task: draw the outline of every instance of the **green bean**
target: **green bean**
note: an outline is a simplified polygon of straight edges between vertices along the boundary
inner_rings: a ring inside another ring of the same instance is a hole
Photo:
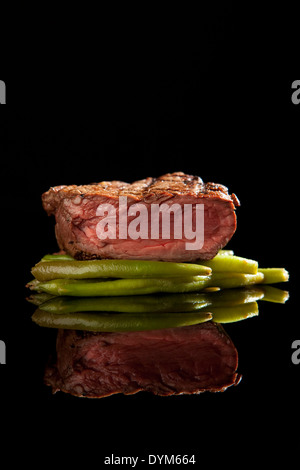
[[[60,296],[54,297],[39,305],[40,309],[57,314],[75,312],[101,311],[129,313],[144,312],[142,313],[166,312],[170,313],[175,312],[193,312],[210,305],[209,300],[204,298],[198,294],[172,294],[170,295],[148,295],[121,297],[76,297]]]
[[[57,315],[57,314],[47,312],[37,309],[32,316],[32,320],[41,327],[83,330],[102,332],[122,332],[152,330],[179,327],[200,324],[211,320],[213,316],[209,313],[151,313],[153,314],[145,313],[118,313],[114,314],[110,313],[89,313],[81,312]]]
[[[220,250],[218,253],[219,257],[220,255],[223,256],[234,256],[234,251],[230,250]]]
[[[195,276],[194,277],[180,278],[142,279],[118,279],[114,280],[106,279],[87,279],[83,280],[65,279],[57,279],[49,281],[35,283],[32,288],[40,292],[46,292],[55,295],[77,296],[82,297],[105,296],[117,296],[144,295],[162,292],[163,293],[176,293],[195,292],[200,290],[207,284],[207,277]]]
[[[257,274],[258,270],[258,262],[256,261],[240,257],[220,254],[211,260],[207,261],[200,261],[201,265],[206,266],[211,268],[213,273],[218,272],[238,272],[246,274]]]
[[[269,285],[266,285],[262,286],[264,293],[262,300],[274,303],[279,303],[283,304],[287,302],[289,299],[289,292],[285,291]]]
[[[215,307],[211,308],[211,312],[213,317],[212,320],[216,323],[221,323],[221,324],[237,322],[259,315],[259,310],[257,302],[246,303],[238,306],[230,307]]]
[[[48,254],[42,257],[41,262],[48,261],[63,261],[61,260],[70,261],[75,259],[71,256],[67,254]]]
[[[26,298],[27,301],[37,306],[39,306],[47,302],[48,301],[53,299],[57,297],[50,294],[40,292],[42,293],[36,293],[31,295]]]
[[[56,279],[80,279],[105,278],[124,278],[128,279],[133,278],[179,277],[190,276],[207,275],[211,274],[211,268],[197,264],[181,263],[177,263],[158,261],[113,260],[106,260],[75,261],[77,260],[67,261],[45,261],[37,263],[31,270],[34,277],[40,281],[46,281]]]
[[[277,283],[288,282],[289,280],[289,274],[287,270],[283,268],[268,268],[264,269],[259,269],[259,272],[263,274],[264,278],[262,282],[262,284],[272,284]]]
[[[264,287],[251,287],[247,288],[222,290],[216,293],[157,294],[134,296],[88,297],[52,296],[49,294],[35,294],[38,298],[34,302],[34,295],[31,296],[32,302],[39,306],[40,309],[57,314],[75,312],[102,311],[135,313],[136,312],[152,313],[157,312],[190,312],[199,310],[208,307],[217,307],[234,306],[255,301],[260,300],[264,297]],[[45,300],[42,302],[44,296],[46,296]]]
[[[264,277],[263,273],[258,273],[254,275],[248,274],[228,272],[217,272],[219,273],[214,273],[207,279],[209,279],[206,284],[207,287],[219,287],[222,289],[228,289],[247,286],[252,285],[259,284],[263,281]]]
[[[202,294],[204,298],[209,304],[209,308],[220,307],[232,307],[247,303],[255,302],[264,298],[264,288],[260,286],[254,286],[253,286],[221,290],[212,294],[206,293]],[[186,294],[189,295],[196,295],[194,294]]]
[[[158,293],[184,293],[200,291],[207,287],[218,287],[222,289],[228,289],[252,285],[261,283],[264,279],[262,272],[255,275],[250,275],[239,273],[215,273],[208,277],[196,276],[188,278],[135,279],[118,279],[114,280],[106,279],[87,279],[83,280],[65,279],[57,279],[44,282],[34,281],[27,285],[32,289],[54,295],[60,295],[81,297],[106,296],[117,296],[144,295]]]
[[[120,279],[83,279],[79,280],[71,279],[56,279],[44,282],[41,282],[36,279],[27,284],[30,289],[55,295],[80,296],[86,297],[101,296],[118,296],[145,295],[159,293],[184,293],[201,291],[204,289],[214,287],[222,289],[229,289],[249,286],[257,284],[267,284],[275,282],[286,282],[288,279],[288,272],[282,269],[274,269],[260,270],[256,275],[230,272],[218,272],[208,276],[203,276],[164,278]]]
[[[40,283],[41,282],[36,279],[34,279],[30,281],[26,284],[26,287],[30,289],[31,290],[33,290],[38,291],[38,287]]]

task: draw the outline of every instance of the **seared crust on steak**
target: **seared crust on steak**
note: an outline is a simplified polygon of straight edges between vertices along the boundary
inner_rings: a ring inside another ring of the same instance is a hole
[[[137,202],[142,200],[150,203],[158,197],[164,196],[167,198],[178,195],[195,197],[200,198],[213,198],[231,201],[236,207],[240,205],[239,201],[235,195],[229,195],[227,188],[221,184],[209,183],[204,183],[200,177],[184,174],[183,172],[167,173],[157,178],[149,177],[130,184],[125,182],[117,181],[107,181],[86,185],[54,186],[42,195],[42,202],[44,208],[49,215],[55,214],[56,210],[63,199],[68,198],[84,197],[87,198],[97,196],[108,198],[117,198],[122,196],[126,196],[133,199]]]

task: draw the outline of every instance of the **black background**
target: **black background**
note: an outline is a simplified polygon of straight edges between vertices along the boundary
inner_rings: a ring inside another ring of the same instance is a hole
[[[3,136],[1,140],[1,183],[3,299],[0,326],[0,339],[6,342],[8,364],[0,366],[0,397],[3,414],[1,443],[16,442],[23,459],[37,460],[35,449],[41,448],[45,461],[57,463],[58,458],[102,467],[105,457],[111,454],[147,457],[148,453],[196,454],[197,462],[230,463],[258,462],[261,454],[269,464],[284,454],[286,463],[295,456],[297,433],[293,430],[299,421],[299,366],[291,364],[292,342],[300,337],[297,297],[298,259],[297,163],[298,155],[300,108],[291,103],[291,84],[296,78],[288,36],[283,33],[285,18],[248,9],[242,9],[229,2],[221,6],[216,3],[194,15],[191,10],[186,18],[165,17],[161,24],[157,17],[147,25],[145,12],[138,21],[106,21],[102,18],[101,26],[78,30],[53,51],[53,43],[31,55],[23,53],[21,43],[18,59],[1,71],[7,86],[7,105],[1,107]],[[183,171],[227,186],[242,201],[238,212],[238,229],[228,247],[242,256],[259,260],[261,266],[280,266],[290,270],[291,281],[282,288],[289,290],[291,297],[286,305],[260,303],[260,317],[225,327],[239,351],[241,383],[223,394],[188,397],[160,398],[141,393],[130,397],[116,396],[100,400],[79,399],[60,393],[53,395],[43,383],[43,371],[49,352],[55,343],[55,331],[40,329],[31,322],[32,306],[26,302],[25,284],[30,278],[30,268],[47,252],[55,251],[54,220],[44,213],[39,196],[50,187],[61,184],[80,184],[113,179],[131,182],[149,176],[158,176],[171,171]],[[237,460],[241,449],[244,461]]]

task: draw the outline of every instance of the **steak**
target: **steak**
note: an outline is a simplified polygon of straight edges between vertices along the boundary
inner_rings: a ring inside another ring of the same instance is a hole
[[[100,398],[118,394],[131,395],[140,392],[149,392],[155,395],[166,396],[186,394],[190,395],[205,392],[223,392],[228,388],[239,383],[241,377],[237,374],[238,354],[231,340],[220,325],[210,322],[204,324],[170,329],[122,333],[98,333],[70,330],[58,330],[56,346],[56,356],[53,362],[46,367],[44,378],[45,384],[51,387],[53,393],[60,391],[79,397]]]
[[[201,178],[178,172],[155,178],[147,178],[130,184],[118,181],[108,181],[87,185],[56,186],[51,188],[42,195],[43,206],[48,215],[54,215],[56,220],[55,232],[59,248],[79,260],[100,258],[113,259],[136,259],[170,261],[194,261],[200,259],[211,259],[230,241],[236,229],[236,219],[235,208],[240,204],[235,195],[229,195],[227,188],[223,185],[203,182]],[[186,234],[183,214],[187,206],[192,207],[189,227],[196,236],[198,228],[196,206],[202,206],[204,215],[203,242],[193,249],[186,249],[192,238]],[[99,236],[99,222],[107,222],[114,220],[116,227],[114,236],[109,236],[109,232],[103,232],[105,236]],[[136,218],[137,213],[140,217],[140,226],[136,227],[135,236],[128,236],[130,225]],[[154,208],[159,208],[159,228],[153,231]],[[105,208],[107,205],[115,211],[114,218],[107,218],[107,212],[99,212],[99,207]],[[169,218],[170,231],[166,235],[162,228],[162,221],[165,216]],[[125,215],[126,235],[121,235],[120,220],[124,221]],[[147,220],[141,218],[143,212],[137,212],[142,204],[146,211]],[[126,202],[126,214],[121,207],[120,198]],[[176,218],[174,207],[182,218]],[[175,217],[177,222],[177,229],[175,229]],[[135,217],[131,212],[135,209]],[[145,225],[142,233],[142,224]],[[138,227],[140,232],[137,237]]]

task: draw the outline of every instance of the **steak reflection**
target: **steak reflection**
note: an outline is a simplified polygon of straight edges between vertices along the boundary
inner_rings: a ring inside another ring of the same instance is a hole
[[[57,335],[56,360],[47,366],[45,374],[45,383],[51,387],[53,392],[61,391],[82,397],[99,398],[121,393],[127,395],[143,391],[162,396],[189,394],[196,394],[207,391],[214,392],[224,391],[229,387],[240,382],[240,377],[237,372],[238,362],[238,354],[234,345],[221,326],[212,322],[204,324],[177,328],[120,333],[98,333],[76,330],[59,330]]]
[[[203,293],[100,298],[90,298],[54,297],[43,294],[32,295],[27,299],[38,307],[32,317],[33,321],[43,327],[57,328],[56,352],[47,365],[44,377],[45,384],[51,388],[53,393],[60,391],[79,397],[100,398],[118,394],[131,395],[142,391],[162,396],[199,394],[205,392],[225,392],[228,388],[240,383],[242,377],[238,372],[238,353],[231,339],[225,331],[222,324],[244,321],[259,315],[258,300],[280,303],[285,303],[289,296],[288,292],[269,286],[252,286],[252,287]]]

